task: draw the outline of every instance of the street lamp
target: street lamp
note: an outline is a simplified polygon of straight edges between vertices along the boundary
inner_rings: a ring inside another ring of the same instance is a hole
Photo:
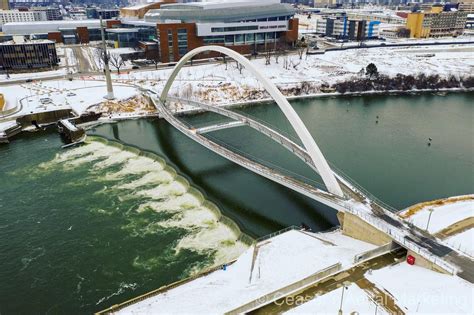
[[[428,209],[429,213],[429,215],[426,228],[425,230],[428,231],[429,224],[430,222],[431,216],[434,210],[435,209],[432,208]]]
[[[369,300],[373,302],[375,306],[375,310],[374,314],[377,315],[378,307],[378,303],[370,296],[368,296]]]
[[[342,315],[343,313],[342,308],[344,295],[344,291],[348,289],[348,287],[350,284],[350,282],[346,281],[344,281],[343,284],[342,289],[342,293],[341,297],[340,306],[338,313],[338,315]]]

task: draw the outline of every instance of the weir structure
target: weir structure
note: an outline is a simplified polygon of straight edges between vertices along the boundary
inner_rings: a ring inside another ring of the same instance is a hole
[[[268,79],[246,58],[233,50],[219,46],[203,46],[188,52],[175,66],[159,98],[151,90],[148,95],[162,118],[190,138],[227,159],[256,173],[337,210],[344,234],[378,245],[382,245],[393,242],[407,249],[409,253],[416,256],[421,265],[437,271],[458,275],[471,283],[474,283],[474,265],[470,259],[460,254],[431,235],[408,223],[396,214],[396,210],[385,204],[373,196],[340,171],[330,166],[313,138],[298,115],[277,87]],[[244,115],[211,104],[175,98],[167,96],[172,85],[182,67],[195,56],[207,51],[218,52],[235,60],[259,80],[291,124],[303,146],[300,145],[266,125]],[[233,150],[224,144],[215,141],[204,135],[211,132],[241,126],[248,126],[279,143],[303,161],[320,175],[326,187],[327,191],[287,175],[273,167],[269,167]],[[190,126],[178,119],[167,105],[172,101],[177,101],[202,110],[214,112],[232,119],[232,122],[198,128]]]

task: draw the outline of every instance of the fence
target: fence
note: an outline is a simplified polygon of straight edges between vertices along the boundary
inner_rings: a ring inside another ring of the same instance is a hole
[[[219,265],[206,270],[200,273],[182,280],[177,281],[168,285],[163,286],[157,289],[131,299],[122,303],[114,305],[104,310],[95,313],[95,315],[107,314],[111,314],[125,308],[126,307],[144,300],[149,298],[163,293],[184,284],[192,281],[196,279],[207,275],[215,271],[222,269],[222,265]],[[227,262],[226,265],[232,265],[236,260],[235,258],[234,260]]]
[[[360,263],[360,262],[368,260],[375,257],[380,256],[396,249],[400,248],[401,247],[393,242],[390,242],[386,244],[371,250],[358,254],[354,256],[354,263]]]
[[[394,228],[392,229],[388,224],[377,218],[367,213],[350,208],[352,209],[349,212],[360,217],[362,219],[390,236],[396,242],[402,246],[416,253],[435,264],[442,268],[447,272],[451,274],[457,274],[457,268],[441,259],[439,256],[434,255],[424,248],[411,241],[409,241],[404,237],[409,235],[405,235],[402,230]]]
[[[262,296],[226,313],[227,314],[239,314],[246,313],[250,311],[254,310],[262,306],[266,305],[292,293],[296,292],[321,280],[343,269],[341,263],[337,263],[315,273],[299,281],[294,283]]]

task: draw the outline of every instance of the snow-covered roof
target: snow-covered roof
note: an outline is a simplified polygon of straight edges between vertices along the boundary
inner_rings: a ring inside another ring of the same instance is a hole
[[[99,28],[100,26],[100,20],[96,19],[92,19],[90,20],[72,20],[50,21],[23,22],[16,22],[8,23],[4,24],[2,28],[5,35],[29,35],[34,33],[37,34],[52,32],[57,31],[60,29],[69,29],[78,27]]]
[[[205,2],[170,4],[162,5],[160,9],[149,10],[145,15],[145,20],[151,22],[162,22],[168,20],[174,20],[191,23],[194,22],[229,22],[270,17],[287,16],[293,16],[296,10],[290,5],[285,3],[281,3],[277,0],[264,0],[266,1],[245,2],[241,1],[223,2]]]

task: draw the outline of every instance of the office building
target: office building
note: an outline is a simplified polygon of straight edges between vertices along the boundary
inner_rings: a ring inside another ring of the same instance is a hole
[[[24,22],[43,21],[47,21],[47,16],[45,12],[41,11],[30,11],[8,10],[0,10],[0,26],[6,23],[17,22]]]
[[[361,40],[374,39],[379,37],[379,29],[380,21],[372,21],[355,19],[351,19],[344,15],[340,16],[320,16],[316,17],[315,21],[317,33],[329,37],[337,39],[361,41]]]
[[[295,9],[290,5],[281,3],[277,0],[266,0],[253,2],[230,2],[220,3],[216,2],[194,3],[168,4],[162,5],[160,9],[154,9],[145,14],[145,22],[157,23],[160,57],[162,62],[172,62],[178,60],[189,51],[197,47],[205,45],[218,45],[225,46],[244,54],[252,54],[259,51],[272,50],[282,45],[292,45],[298,40],[298,20],[294,19]],[[200,57],[211,57],[219,55],[213,52]]]
[[[412,12],[408,14],[406,26],[410,31],[410,37],[419,38],[446,37],[459,35],[463,33],[466,25],[467,16],[467,12],[463,11],[446,11],[437,6],[432,8],[432,10],[428,12]]]
[[[51,67],[58,64],[59,60],[57,56],[55,44],[53,41],[45,40],[38,41],[30,41],[19,43],[12,41],[0,43],[0,67],[3,69],[11,69],[16,70]]]

